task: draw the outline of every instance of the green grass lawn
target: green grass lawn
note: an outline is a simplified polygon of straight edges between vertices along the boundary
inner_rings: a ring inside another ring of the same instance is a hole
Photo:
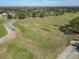
[[[10,46],[9,44],[7,48],[7,52],[10,56],[11,54],[12,59],[34,59],[34,57],[32,53],[28,50],[23,48],[18,47],[14,44],[10,44]]]
[[[21,32],[23,38],[25,38],[24,42],[25,41],[25,42],[29,41],[35,44],[35,45],[39,45],[37,46],[39,47],[45,52],[43,53],[48,53],[46,54],[51,55],[52,53],[53,57],[50,58],[55,58],[57,54],[69,44],[70,40],[72,40],[73,36],[74,35],[66,35],[58,29],[60,26],[65,26],[63,25],[69,23],[67,22],[73,19],[75,17],[77,17],[77,15],[73,14],[68,14],[70,15],[66,14],[65,15],[59,16],[52,16],[54,17],[50,16],[52,17],[37,18],[27,18],[24,20],[19,20],[14,24]],[[26,43],[22,43],[24,44]],[[74,17],[71,17],[72,16]]]
[[[18,32],[16,37],[15,40],[11,41],[11,43],[9,43],[9,45],[5,48],[7,48],[9,49],[5,52],[4,52],[2,56],[0,55],[2,57],[4,57],[4,54],[6,58],[4,59],[14,59],[12,58],[18,59],[22,58],[22,59],[26,58],[25,56],[27,56],[27,53],[30,53],[29,52],[33,54],[31,57],[32,58],[33,56],[37,59],[56,59],[57,55],[58,55],[68,46],[70,42],[73,38],[73,35],[69,35],[65,34],[59,30],[60,25],[61,26],[65,26],[63,25],[68,23],[68,21],[69,21],[73,19],[73,18],[78,16],[79,14],[79,13],[74,14],[72,13],[68,14],[65,14],[61,16],[53,16],[41,18],[36,17],[38,18],[27,18],[23,20],[17,20],[14,24],[15,27],[17,28]],[[27,58],[28,59],[30,59],[29,57],[31,54],[30,55],[28,54],[29,55]],[[12,43],[16,45],[11,45]],[[24,54],[23,51],[26,51]],[[9,54],[8,55],[8,56],[5,55]],[[24,55],[25,53],[26,55]],[[20,52],[21,51],[23,52]],[[20,55],[21,54],[23,55]]]
[[[0,38],[6,35],[7,33],[6,29],[5,29],[4,25],[0,25]]]
[[[18,23],[20,22],[16,22],[17,24],[16,25],[21,31],[24,37],[27,38],[27,37],[31,39],[32,41],[37,43],[41,46],[49,49],[52,48],[53,45],[50,43],[50,39],[43,36],[36,32],[34,32],[31,30],[25,27],[20,24]],[[40,44],[40,42],[41,42],[41,43]]]
[[[4,25],[6,18],[4,17],[2,18],[0,18],[0,38],[6,35],[7,33],[6,29],[5,29]]]

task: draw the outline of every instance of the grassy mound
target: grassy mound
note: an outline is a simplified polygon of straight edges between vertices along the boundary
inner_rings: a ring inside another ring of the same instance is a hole
[[[5,16],[4,18],[0,18],[0,38],[6,35],[7,33],[7,32],[4,26],[5,20]]]
[[[7,32],[4,26],[2,25],[0,25],[0,38],[6,35],[7,33]]]

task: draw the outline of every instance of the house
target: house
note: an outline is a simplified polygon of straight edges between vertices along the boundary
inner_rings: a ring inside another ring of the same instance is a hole
[[[2,13],[2,16],[7,16],[7,13]]]

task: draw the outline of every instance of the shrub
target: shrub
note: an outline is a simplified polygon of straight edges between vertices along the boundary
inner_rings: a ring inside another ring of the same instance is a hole
[[[19,19],[23,19],[26,18],[26,15],[22,13],[21,12],[18,16]]]
[[[13,16],[8,14],[7,17],[8,19],[12,19],[13,17]]]
[[[70,23],[70,27],[73,28],[71,29],[77,32],[79,32],[79,17],[77,17],[73,19],[68,23]]]

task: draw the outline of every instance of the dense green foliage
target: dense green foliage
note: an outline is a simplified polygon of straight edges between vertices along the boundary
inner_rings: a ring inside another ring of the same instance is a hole
[[[27,17],[26,16],[24,13],[19,13],[18,17],[19,19],[23,19]]]
[[[13,16],[8,14],[7,17],[8,19],[12,19],[13,17]]]
[[[72,29],[79,32],[79,17],[77,17],[73,19],[69,22],[71,27],[72,27]]]
[[[13,12],[17,15],[15,15],[16,19],[18,17],[20,19],[24,19],[26,17],[42,17],[53,16],[57,16],[62,15],[66,13],[75,13],[79,12],[79,8],[0,8],[1,12],[0,10],[0,13],[7,12],[5,13]]]
[[[73,19],[69,22],[71,27],[77,27],[75,26],[79,27],[79,17],[77,17]]]

